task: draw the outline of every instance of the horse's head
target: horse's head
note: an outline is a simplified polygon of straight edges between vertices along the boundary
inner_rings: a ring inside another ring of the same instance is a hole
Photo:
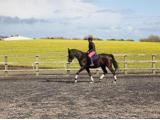
[[[71,63],[74,58],[74,54],[73,51],[68,48],[68,63]]]

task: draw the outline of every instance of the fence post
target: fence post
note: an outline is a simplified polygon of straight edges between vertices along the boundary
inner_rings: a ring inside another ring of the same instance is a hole
[[[154,54],[152,54],[152,73],[155,74],[156,74],[156,64],[155,59],[156,61],[156,55]]]
[[[8,75],[8,56],[4,56],[4,74],[6,78]]]
[[[70,74],[70,63],[67,62],[66,64],[66,68],[67,74]]]
[[[35,68],[36,70],[36,76],[39,76],[39,56],[36,56]]]
[[[127,70],[128,66],[127,58],[127,54],[125,54],[124,57],[124,73],[127,74],[128,74]]]

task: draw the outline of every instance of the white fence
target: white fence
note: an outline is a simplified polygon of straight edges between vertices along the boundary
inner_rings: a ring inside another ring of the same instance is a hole
[[[66,73],[68,73],[73,70],[78,70],[78,66],[77,68],[72,68],[68,63],[67,65],[67,61],[55,61],[45,62],[41,61],[40,63],[40,56],[36,55],[35,57],[34,55],[34,61],[32,62],[25,62],[27,61],[19,62],[13,62],[9,61],[9,57],[11,56],[4,55],[2,60],[5,60],[1,62],[0,63],[1,67],[2,67],[0,71],[2,72],[0,73],[4,73],[4,76],[8,76],[10,72],[17,72],[22,71],[26,72],[30,71],[34,73],[35,73],[36,76],[39,76],[40,72],[41,71],[45,71],[50,70],[55,71],[66,71]],[[124,74],[129,74],[128,72],[132,70],[133,71],[137,70],[140,71],[150,70],[151,72],[151,74],[156,74],[159,72],[160,68],[160,54],[114,54],[118,63],[118,64],[122,65],[120,67],[120,71]],[[12,65],[17,65],[21,63],[22,64],[29,64],[29,68],[27,69],[10,69],[9,66]],[[62,65],[63,63],[63,67],[59,68],[54,68],[54,67],[49,69],[47,68],[43,68],[45,69],[38,67],[42,64],[49,64],[51,65],[58,64]],[[129,64],[136,64],[134,63],[139,64],[148,64],[151,66],[147,67],[129,67]],[[121,57],[121,59],[119,60],[116,58]],[[137,58],[139,59],[134,59],[132,58]],[[73,64],[78,64],[74,62]],[[16,57],[18,57],[17,55]],[[147,61],[146,59],[147,57]],[[66,58],[67,60],[67,57]],[[141,58],[138,58],[139,57]]]

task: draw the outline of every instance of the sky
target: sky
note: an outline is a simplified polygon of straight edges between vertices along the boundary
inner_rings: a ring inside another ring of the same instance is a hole
[[[0,0],[0,34],[5,36],[18,34],[23,36],[34,37],[47,37],[60,36],[73,38],[76,37],[82,38],[90,34],[96,37],[107,39],[133,39],[137,40],[141,38],[145,38],[151,35],[160,35],[160,0]]]

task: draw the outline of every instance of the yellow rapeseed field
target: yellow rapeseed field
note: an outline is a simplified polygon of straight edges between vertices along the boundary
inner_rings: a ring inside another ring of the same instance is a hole
[[[34,62],[35,60],[35,55],[39,55],[40,56],[39,61],[41,62],[66,61],[67,57],[67,49],[69,48],[73,48],[78,49],[82,51],[87,51],[88,47],[88,42],[85,40],[66,40],[56,39],[52,40],[46,39],[34,39],[36,40],[22,41],[0,41],[0,62],[4,62],[4,55],[8,55],[8,58],[9,62],[19,62],[20,65],[31,65],[26,63],[29,62]],[[104,40],[106,41],[94,41],[96,45],[97,53],[102,53],[121,54],[160,54],[160,43],[154,42],[142,42],[122,41],[110,41]],[[42,66],[58,67],[62,67],[64,65],[60,64],[56,65],[51,63],[46,63],[48,64],[42,64]],[[151,56],[147,56],[145,57],[130,57],[127,59],[151,59]],[[147,67],[151,65],[149,63],[148,66],[145,62],[144,64],[140,64],[137,66]],[[122,57],[118,57],[117,55],[116,59],[118,60],[122,60],[124,58]],[[130,67],[134,67],[138,64],[131,64]],[[120,64],[121,68],[122,67],[124,65]],[[160,58],[156,58],[159,59],[160,59]]]

